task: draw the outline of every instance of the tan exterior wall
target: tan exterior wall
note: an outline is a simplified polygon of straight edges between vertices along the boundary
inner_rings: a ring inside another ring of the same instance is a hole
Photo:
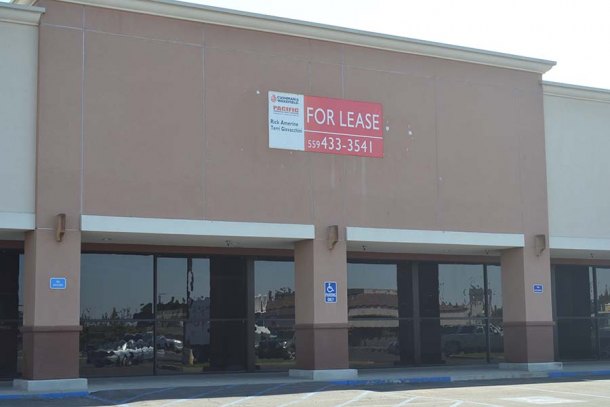
[[[69,118],[74,147],[82,141],[82,163],[64,163],[70,173],[82,171],[82,214],[342,225],[401,228],[516,233],[524,233],[523,198],[545,181],[530,171],[544,170],[544,142],[537,136],[543,128],[541,105],[542,92],[538,74],[211,25],[47,1],[39,2],[49,10],[43,18],[42,54],[63,54],[64,66],[41,60],[41,79],[65,74],[71,101],[53,106],[55,117]],[[385,155],[383,159],[348,157],[268,149],[266,92],[270,90],[379,102],[384,105]],[[532,218],[545,218],[545,193],[534,196],[542,204],[534,206]],[[41,90],[56,95],[50,88],[58,82],[41,80]],[[536,157],[526,172],[522,171],[524,157]]]

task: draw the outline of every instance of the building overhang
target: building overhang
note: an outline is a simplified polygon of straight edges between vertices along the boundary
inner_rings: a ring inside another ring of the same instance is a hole
[[[498,255],[500,250],[524,247],[524,234],[519,234],[446,231],[398,229],[346,227],[346,236],[348,251],[361,252],[402,253],[439,254],[456,255]]]
[[[202,220],[104,216],[94,215],[81,215],[82,242],[88,243],[131,244],[187,246],[246,248],[292,249],[296,241],[314,238],[315,230],[313,225],[299,224],[264,223]]]
[[[0,212],[0,240],[17,240],[21,241],[24,240],[24,233],[35,229],[35,213],[9,212]]]
[[[606,260],[610,259],[610,238],[591,238],[573,237],[551,236],[549,240],[549,245],[551,258],[562,259],[586,259],[593,260],[595,259]]]
[[[6,22],[10,23],[37,26],[39,25],[41,16],[45,11],[45,9],[40,7],[34,7],[25,5],[4,3],[0,2],[0,22]]]
[[[318,40],[385,50],[498,67],[544,74],[556,64],[552,61],[532,58],[426,41],[334,26],[221,8],[170,0],[61,0],[61,1],[96,7],[106,8],[225,26]],[[33,4],[35,0],[14,0],[18,4]]]
[[[610,103],[610,89],[605,89],[588,87],[554,82],[543,81],[542,83],[544,96],[551,96],[582,100]]]

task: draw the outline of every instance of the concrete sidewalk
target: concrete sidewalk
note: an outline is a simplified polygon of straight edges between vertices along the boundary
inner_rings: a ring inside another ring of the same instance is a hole
[[[420,383],[444,383],[466,381],[497,380],[508,379],[522,380],[546,378],[550,380],[557,378],[598,376],[610,376],[610,361],[606,362],[592,362],[564,363],[561,370],[536,372],[519,370],[501,369],[496,365],[470,366],[444,366],[382,369],[368,369],[360,370],[357,379],[343,380],[327,380],[329,384],[358,386],[365,385],[381,385],[405,383],[413,384]],[[51,399],[75,397],[84,397],[92,393],[111,390],[150,389],[215,386],[296,383],[312,382],[301,378],[289,377],[287,372],[273,373],[238,373],[139,377],[95,378],[89,379],[88,391],[41,393],[21,391],[13,389],[11,381],[0,382],[0,400],[32,398],[47,398]]]

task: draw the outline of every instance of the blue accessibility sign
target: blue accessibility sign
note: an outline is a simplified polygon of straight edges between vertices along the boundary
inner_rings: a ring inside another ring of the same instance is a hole
[[[62,290],[66,289],[67,285],[67,279],[64,277],[51,277],[50,280],[50,289]]]
[[[337,282],[335,281],[328,281],[324,282],[324,291],[325,303],[336,303],[337,301]]]
[[[533,284],[533,292],[537,294],[539,294],[543,293],[544,289],[544,288],[543,284]]]

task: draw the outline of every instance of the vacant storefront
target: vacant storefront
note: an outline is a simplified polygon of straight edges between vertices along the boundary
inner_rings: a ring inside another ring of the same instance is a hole
[[[377,263],[349,263],[348,268],[348,301],[350,365],[357,368],[423,365],[437,365],[472,364],[503,361],[503,335],[501,278],[499,266],[491,264],[438,263],[426,261],[420,262]]]
[[[199,373],[225,371],[285,371],[296,366],[294,261],[287,259],[274,259],[245,256],[193,256],[96,253],[84,253],[81,258],[81,309],[80,372],[83,377],[106,376]],[[502,292],[499,265],[404,261],[380,262],[348,262],[347,294],[350,367],[357,368],[494,363],[503,360]]]
[[[571,306],[553,308],[550,260],[556,241],[550,236],[544,103],[541,75],[553,66],[552,62],[167,1],[162,3],[115,0],[40,0],[37,8],[0,5],[24,21],[9,30],[31,58],[17,61],[15,71],[32,73],[16,80],[31,99],[5,119],[29,123],[19,132],[0,132],[1,143],[25,151],[16,162],[0,148],[0,169],[16,176],[0,179],[0,189],[15,192],[0,196],[0,248],[17,250],[1,272],[10,274],[0,324],[6,329],[7,375],[35,381],[103,376],[278,371],[309,378],[354,378],[360,368],[507,362],[524,369],[555,367],[555,344],[561,358],[574,356],[575,343],[591,343],[582,356],[603,354],[603,270],[596,268],[577,277],[557,269],[554,294],[573,283],[597,287],[587,315],[583,298],[573,298]],[[571,337],[574,326],[592,326],[590,338]],[[16,264],[25,278],[15,286]],[[14,328],[21,323],[22,348]]]
[[[554,307],[556,326],[557,355],[559,360],[581,360],[610,359],[610,268],[606,266],[591,266],[585,265],[555,264],[553,268],[554,296]]]
[[[84,377],[103,376],[199,373],[227,371],[287,370],[294,366],[295,356],[294,333],[294,265],[292,261],[260,259],[242,256],[211,256],[205,257],[129,254],[84,253],[82,257],[81,306],[80,373]]]

